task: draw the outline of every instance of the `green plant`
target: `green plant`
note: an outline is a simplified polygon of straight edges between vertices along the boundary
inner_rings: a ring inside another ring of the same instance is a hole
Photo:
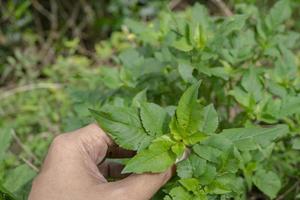
[[[292,9],[290,1],[282,0],[276,3],[265,16],[257,7],[243,4],[236,5],[236,15],[227,18],[211,17],[204,6],[197,4],[190,9],[175,14],[163,12],[156,20],[149,23],[143,23],[128,19],[124,22],[133,35],[136,47],[125,50],[119,56],[120,68],[102,68],[102,79],[111,95],[101,101],[101,109],[90,111],[100,125],[121,147],[137,151],[137,155],[127,162],[123,172],[160,172],[177,163],[177,175],[154,198],[167,200],[198,199],[245,199],[249,196],[259,195],[257,189],[268,198],[278,198],[292,199],[297,195],[299,183],[299,122],[300,117],[299,76],[299,59],[295,53],[299,48],[299,33],[292,31],[293,28],[285,24],[291,17]],[[191,153],[186,160],[177,162],[187,150]]]

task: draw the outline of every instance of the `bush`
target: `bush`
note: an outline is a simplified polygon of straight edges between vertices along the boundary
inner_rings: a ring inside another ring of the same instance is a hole
[[[165,3],[138,1],[131,5],[109,3],[102,25],[96,30],[92,23],[85,25],[86,38],[72,36],[75,26],[68,29],[67,34],[51,42],[48,61],[44,63],[39,38],[31,16],[39,16],[47,25],[41,29],[51,33],[50,21],[36,12],[34,6],[26,1],[9,1],[12,10],[19,10],[17,17],[6,14],[12,22],[5,26],[4,36],[10,35],[14,29],[19,38],[0,50],[0,84],[5,86],[0,94],[0,191],[9,199],[25,199],[30,189],[30,183],[42,161],[51,140],[55,134],[80,127],[97,119],[99,123],[119,145],[124,148],[139,151],[133,159],[123,161],[126,165],[124,172],[161,172],[176,162],[177,174],[153,199],[177,200],[190,199],[294,199],[299,197],[300,136],[299,131],[300,110],[299,51],[299,5],[297,1],[279,0],[269,9],[272,1],[247,1],[231,0],[230,8],[234,8],[234,16],[222,17],[214,15],[215,9],[209,1],[205,6],[197,4],[182,11],[189,1],[180,1],[175,12],[164,10],[156,12],[157,8],[166,8]],[[150,7],[152,12],[142,20],[138,16]],[[112,27],[107,27],[106,17],[114,22]],[[48,3],[41,1],[45,9],[52,10]],[[97,33],[103,37],[111,37],[98,42]],[[98,15],[93,17],[90,22],[97,22]],[[27,22],[26,26],[14,27],[23,24],[18,21]],[[79,16],[84,15],[85,11],[80,9]],[[87,6],[97,8],[97,3]],[[88,46],[95,43],[95,50]],[[187,160],[182,160],[183,155],[188,156]],[[54,32],[59,31],[62,24]]]
[[[199,3],[184,12],[176,13],[161,13],[157,20],[147,24],[128,19],[124,22],[133,35],[136,47],[125,50],[119,56],[120,68],[102,68],[102,80],[112,95],[103,100],[100,110],[90,110],[98,122],[122,148],[138,151],[137,155],[128,161],[123,172],[141,173],[146,172],[162,172],[175,163],[177,167],[177,175],[154,198],[167,200],[198,199],[246,199],[247,195],[256,197],[258,191],[272,199],[286,191],[290,191],[283,199],[293,199],[296,195],[295,185],[299,185],[299,119],[300,115],[299,76],[299,60],[294,52],[299,48],[299,33],[293,31],[289,25],[292,9],[290,1],[282,0],[276,3],[267,14],[263,14],[254,6],[237,5],[235,15],[227,18],[209,16],[207,9]],[[186,152],[191,152],[187,160],[179,161]]]

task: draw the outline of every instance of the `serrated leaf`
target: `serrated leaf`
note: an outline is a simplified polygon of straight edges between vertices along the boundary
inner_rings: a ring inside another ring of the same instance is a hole
[[[208,138],[201,142],[193,146],[193,150],[197,155],[206,160],[217,164],[222,162],[228,159],[230,153],[233,147],[233,146],[232,142],[222,135],[220,134],[216,134],[218,135],[213,135],[208,137]]]
[[[96,119],[102,129],[103,128],[106,132],[106,133],[110,135],[117,144],[126,149],[135,150],[140,150],[148,146],[154,138],[146,132],[142,126],[142,124],[138,115],[138,112],[136,108],[132,108],[112,106],[108,106],[100,111],[90,110],[92,115]]]
[[[259,189],[260,190],[272,199],[276,197],[281,187],[281,183],[280,179],[277,174],[271,171],[266,171],[262,169],[259,169],[255,174],[253,177],[253,182]]]
[[[168,126],[168,115],[166,111],[161,107],[153,103],[142,103],[141,106],[140,114],[143,126],[146,130],[151,136],[156,137],[161,135],[167,132]]]
[[[179,180],[179,183],[187,190],[191,192],[197,191],[199,187],[199,183],[198,179],[192,178],[185,178],[187,179],[183,179]]]
[[[205,167],[205,172],[199,177],[200,183],[204,185],[207,185],[213,182],[213,181],[217,175],[216,167],[210,164],[207,164],[206,169]]]
[[[177,141],[182,141],[186,144],[193,144],[202,140],[207,136],[202,132],[200,130],[201,122],[203,117],[202,112],[203,114],[202,105],[197,102],[198,94],[198,89],[201,83],[200,81],[191,86],[184,92],[179,101],[175,116],[174,115],[169,126],[172,134]]]
[[[147,102],[147,89],[145,89],[136,94],[132,100],[132,106],[136,107],[140,107],[141,105],[141,103],[146,102]]]
[[[287,125],[276,125],[276,126],[269,128],[254,127],[246,128],[240,128],[226,129],[221,132],[220,135],[233,142],[236,147],[241,150],[254,150],[258,148],[259,146],[257,145],[264,147],[268,146],[271,142],[285,135],[289,132],[289,129]]]
[[[154,140],[148,148],[140,152],[129,161],[123,170],[122,173],[132,173],[130,172],[138,173],[151,172],[153,173],[162,172],[166,170],[175,162],[176,158],[176,154],[175,154],[171,151],[171,147],[176,143],[167,136],[165,135],[163,136],[158,138]]]
[[[192,200],[194,199],[192,194],[191,194],[182,187],[177,187],[173,188],[169,193],[169,197],[170,195],[171,200]]]
[[[194,125],[197,118],[199,118],[198,113],[199,115],[199,107],[196,106],[199,105],[197,101],[198,97],[198,90],[200,86],[201,82],[199,81],[198,83],[194,84],[187,89],[181,97],[179,101],[178,106],[176,112],[177,118],[179,125],[180,126],[184,129],[186,129],[190,128],[195,129]]]
[[[19,190],[27,183],[31,180],[33,179],[33,178],[36,174],[34,171],[25,164],[23,164],[7,172],[5,181],[3,184],[4,187],[9,191],[13,193],[17,192]]]
[[[196,155],[197,154],[192,153],[187,159],[183,161],[178,163],[176,168],[178,176],[181,178],[185,178],[200,177],[205,172],[206,168],[207,161],[203,159]]]
[[[218,126],[219,121],[218,120],[218,115],[213,105],[214,104],[211,104],[203,108],[203,120],[202,131],[206,133],[214,133],[216,130]]]

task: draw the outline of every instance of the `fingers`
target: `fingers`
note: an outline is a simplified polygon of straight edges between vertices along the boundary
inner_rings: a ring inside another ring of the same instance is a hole
[[[138,174],[140,175],[135,174],[131,175],[128,177],[119,181],[112,183],[112,187],[117,188],[123,188],[126,192],[127,199],[136,200],[147,200],[151,198],[172,176],[174,170],[173,166],[166,171],[167,172],[153,174],[147,173],[149,174]]]
[[[91,124],[87,126],[70,133],[70,137],[74,137],[72,138],[77,141],[75,145],[77,146],[80,151],[87,154],[92,160],[95,164],[99,163],[105,158],[108,148],[113,145],[113,141],[110,138],[98,125],[95,124]]]
[[[99,126],[95,124],[92,124],[77,130],[70,134],[73,134],[73,137],[77,137],[80,141],[87,152],[92,157],[96,164],[99,164],[105,157],[112,158],[127,158],[131,157],[135,155],[135,153],[136,152],[123,149],[117,146],[111,139]]]

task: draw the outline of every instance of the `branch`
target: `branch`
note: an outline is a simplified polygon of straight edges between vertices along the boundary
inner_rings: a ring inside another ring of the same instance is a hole
[[[6,91],[0,92],[0,100],[2,100],[8,97],[15,95],[15,94],[25,92],[34,90],[39,89],[59,89],[63,86],[61,84],[55,83],[39,83],[37,84],[31,84],[22,86]]]
[[[293,185],[287,190],[277,198],[275,199],[277,200],[281,200],[285,199],[286,196],[295,189],[296,189],[300,182],[298,181],[296,181],[294,185]]]
[[[46,9],[36,0],[32,0],[32,4],[34,8],[47,18],[49,19],[47,20],[51,20],[51,16],[52,17],[50,12]]]
[[[181,0],[173,0],[169,3],[168,7],[169,5],[170,10],[172,10],[176,8],[181,2]]]
[[[24,145],[20,139],[16,134],[14,130],[12,130],[12,135],[16,142],[24,151],[24,152],[34,160],[39,163],[40,162],[38,158],[32,153],[30,149],[29,149]]]
[[[232,16],[233,14],[232,12],[226,4],[221,0],[211,0],[223,13],[225,16]]]
[[[20,156],[20,159],[32,169],[36,172],[39,172],[39,170],[37,166],[36,166],[31,162],[24,158],[25,157]]]

